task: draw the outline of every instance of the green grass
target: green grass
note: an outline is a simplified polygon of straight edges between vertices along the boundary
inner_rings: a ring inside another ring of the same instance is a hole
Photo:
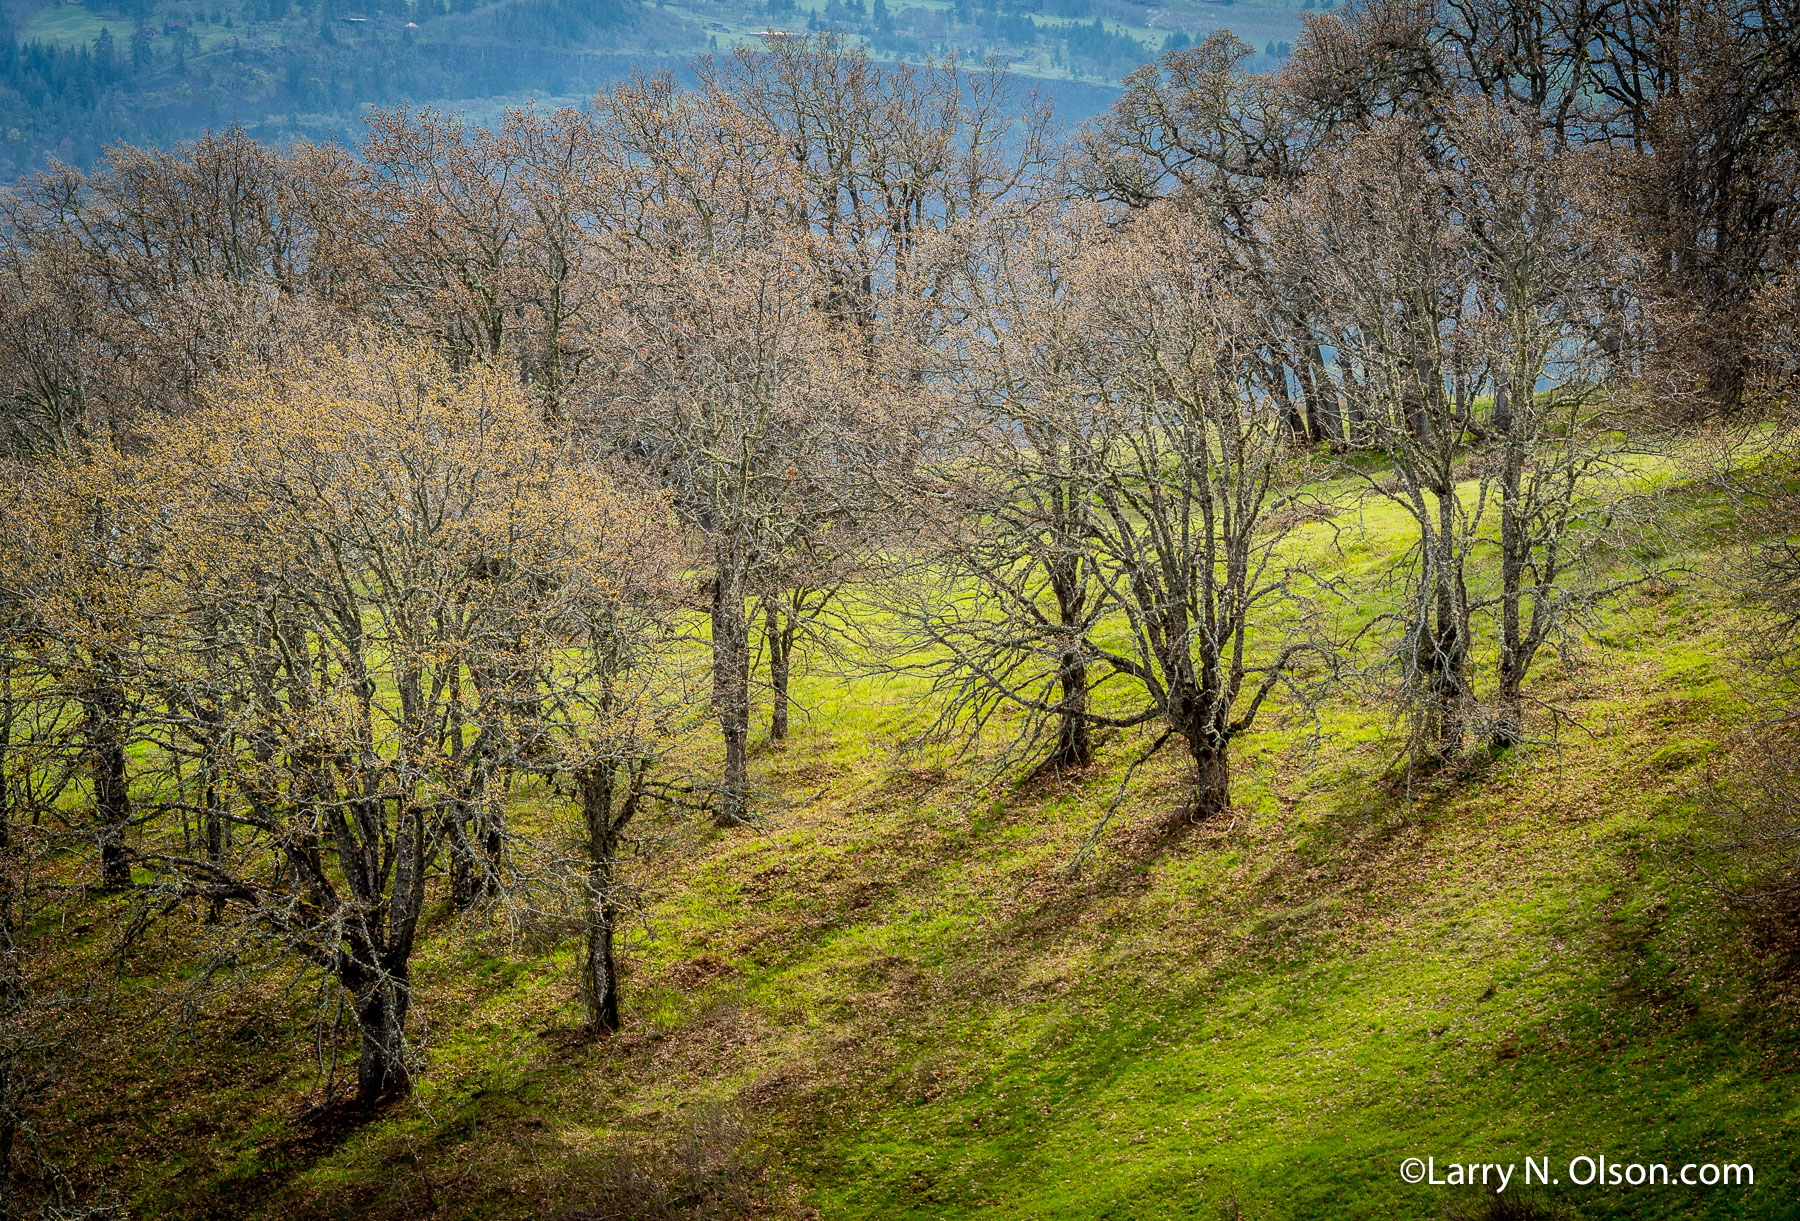
[[[78,46],[91,43],[100,36],[103,29],[109,30],[121,54],[129,48],[134,27],[129,19],[116,16],[99,16],[81,4],[57,3],[41,8],[21,30],[21,41],[38,41],[63,46]]]
[[[669,818],[652,824],[663,845],[633,868],[656,901],[627,952],[625,1033],[596,1047],[556,1036],[579,1018],[569,949],[433,922],[417,961],[427,1067],[414,1099],[361,1126],[324,1130],[301,1114],[315,1080],[304,995],[280,1003],[277,978],[212,1008],[191,1042],[144,1037],[154,992],[127,990],[117,1030],[57,1101],[66,1161],[91,1191],[110,1184],[143,1216],[555,1217],[598,1202],[601,1177],[627,1147],[650,1163],[716,1104],[741,1116],[746,1149],[767,1163],[757,1190],[762,1215],[837,1218],[1437,1218],[1456,1195],[1399,1180],[1402,1158],[1517,1163],[1546,1156],[1559,1177],[1578,1154],[1625,1162],[1752,1162],[1754,1188],[1555,1188],[1555,1199],[1579,1218],[1800,1217],[1799,1009],[1791,960],[1758,929],[1731,917],[1681,862],[1706,769],[1728,766],[1748,716],[1727,659],[1733,614],[1702,581],[1623,594],[1585,652],[1545,660],[1531,690],[1575,716],[1554,748],[1519,749],[1462,780],[1399,782],[1384,717],[1344,693],[1324,709],[1316,752],[1299,709],[1277,707],[1237,749],[1234,816],[1200,827],[1169,827],[1183,778],[1173,757],[1144,769],[1087,870],[1066,872],[1142,738],[1112,741],[1095,769],[1063,783],[978,783],[953,755],[904,745],[923,717],[917,685],[815,675],[799,681],[795,741],[755,757],[764,824],[730,834]],[[1371,501],[1339,554],[1310,526],[1296,545],[1342,567],[1364,612],[1404,531],[1392,508]],[[1673,525],[1657,545],[1667,566],[1701,568],[1717,555],[1720,511],[1654,467]],[[549,826],[567,804],[538,786],[519,791],[519,816]],[[144,976],[197,931],[175,922],[145,951]]]

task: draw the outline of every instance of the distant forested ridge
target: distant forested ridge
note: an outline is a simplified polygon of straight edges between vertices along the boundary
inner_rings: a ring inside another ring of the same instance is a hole
[[[198,21],[145,21],[125,39],[104,24],[92,41],[72,47],[22,37],[16,29],[0,35],[0,176],[11,178],[50,155],[85,166],[111,141],[163,143],[237,123],[266,136],[338,137],[354,130],[359,108],[409,99],[470,99],[513,93],[525,86],[548,97],[583,94],[641,64],[653,69],[673,62],[657,53],[680,42],[681,24],[631,0],[511,0],[473,10],[461,0],[433,18],[416,4],[421,21],[403,22],[380,0],[368,16],[333,17],[331,0],[316,9],[290,6],[283,0],[256,0],[258,37],[227,13],[209,9]],[[580,48],[605,39],[623,48],[619,54],[594,53]]]
[[[0,182],[58,160],[87,168],[112,141],[164,145],[236,124],[258,138],[355,140],[365,108],[410,101],[466,110],[478,118],[527,99],[573,101],[635,72],[684,71],[694,55],[720,52],[765,30],[840,30],[882,58],[916,61],[953,54],[970,61],[992,57],[1042,81],[1067,120],[1078,121],[1109,105],[1123,76],[1163,51],[1189,45],[1226,15],[1272,67],[1298,27],[1298,10],[1210,4],[1183,18],[1127,0],[964,0],[947,8],[874,0],[498,0],[0,0]]]

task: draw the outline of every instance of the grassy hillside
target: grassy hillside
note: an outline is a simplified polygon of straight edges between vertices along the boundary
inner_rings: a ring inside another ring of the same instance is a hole
[[[311,986],[252,971],[181,1039],[161,1016],[174,963],[206,925],[173,919],[128,963],[100,1044],[58,1087],[52,1155],[88,1200],[113,1196],[144,1216],[588,1217],[753,1214],[774,1217],[1444,1217],[1493,1198],[1400,1181],[1402,1158],[1502,1163],[1605,1155],[1610,1162],[1752,1162],[1755,1187],[1558,1188],[1544,1201],[1578,1217],[1800,1217],[1800,1010],[1793,956],[1777,934],[1733,918],[1682,862],[1708,769],[1728,769],[1747,711],[1728,661],[1735,616],[1703,576],[1719,556],[1719,511],[1700,489],[1668,483],[1660,565],[1686,572],[1617,599],[1582,655],[1545,663],[1532,693],[1570,712],[1556,746],[1519,749],[1466,776],[1405,777],[1383,713],[1341,693],[1326,709],[1316,750],[1298,710],[1278,708],[1238,750],[1233,816],[1197,827],[1173,819],[1183,776],[1173,755],[1141,770],[1086,869],[1067,871],[1141,743],[1115,738],[1090,772],[1064,781],[984,782],[966,759],[905,746],[925,718],[916,687],[817,674],[801,682],[795,740],[756,757],[765,821],[730,833],[667,818],[633,869],[654,900],[628,953],[625,1033],[597,1046],[568,1037],[580,1013],[569,951],[546,947],[532,930],[463,929],[440,915],[418,960],[428,1067],[415,1096],[366,1122],[309,1106],[319,1082]],[[1359,599],[1377,595],[1398,524],[1375,501],[1304,530],[1299,544],[1340,565]],[[525,787],[515,817],[547,823],[561,796]]]

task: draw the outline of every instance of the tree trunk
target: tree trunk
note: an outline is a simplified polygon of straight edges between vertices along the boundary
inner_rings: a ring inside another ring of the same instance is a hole
[[[506,840],[504,803],[501,798],[493,798],[479,805],[479,847],[482,866],[481,893],[485,896],[501,893]]]
[[[0,1117],[0,1221],[12,1221],[16,1215],[12,1179],[12,1156],[17,1134],[17,1124],[11,1115],[9,1106],[8,1113]],[[11,1072],[9,1068],[0,1072],[0,1093],[11,1092]]]
[[[1060,691],[1058,741],[1053,753],[1043,766],[1055,769],[1084,767],[1092,761],[1093,754],[1089,713],[1089,687],[1084,655],[1080,650],[1080,638],[1072,634],[1065,642],[1059,658],[1058,680]],[[1088,592],[1085,586],[1079,553],[1070,547],[1048,564],[1049,584],[1056,600],[1059,624],[1074,633],[1083,627]]]
[[[459,910],[465,910],[472,906],[476,897],[476,868],[473,850],[469,841],[468,830],[471,821],[466,803],[458,802],[458,808],[449,821],[447,833],[452,905]]]
[[[1435,721],[1435,753],[1440,762],[1453,758],[1461,751],[1464,735],[1466,680],[1467,628],[1454,572],[1454,516],[1446,494],[1439,493],[1440,522],[1436,544],[1437,554],[1436,623],[1422,633],[1430,651],[1425,661]]]
[[[204,799],[205,805],[204,830],[206,843],[205,848],[207,860],[216,867],[222,867],[225,847],[225,822],[216,773],[209,770]],[[215,924],[222,920],[225,900],[221,897],[216,896],[209,902],[206,923]]]
[[[725,743],[726,755],[722,799],[714,818],[719,826],[741,825],[746,813],[748,784],[747,745],[749,726],[749,629],[743,593],[735,571],[721,547],[719,567],[714,583],[712,608],[713,704]]]
[[[1089,695],[1086,669],[1082,656],[1076,653],[1064,653],[1059,671],[1060,700],[1057,712],[1060,720],[1056,747],[1044,766],[1057,770],[1082,768],[1091,763],[1093,756],[1091,729],[1088,713]]]
[[[1336,451],[1345,448],[1344,425],[1335,390],[1328,395],[1320,385],[1318,370],[1322,365],[1322,349],[1316,343],[1309,346],[1308,359],[1302,366],[1302,387],[1311,433],[1315,442],[1324,440]]]
[[[228,747],[223,708],[209,702],[201,708],[200,717],[206,726],[201,757],[204,852],[208,862],[217,868],[223,868],[228,834],[223,778]],[[225,903],[221,896],[215,895],[208,903],[206,922],[215,925],[223,918]],[[206,653],[208,675],[214,676],[218,674],[217,657],[209,647]]]
[[[1499,655],[1499,716],[1489,735],[1489,748],[1502,751],[1523,741],[1522,686],[1526,664],[1526,649],[1522,634],[1521,594],[1528,542],[1520,513],[1524,452],[1521,439],[1514,434],[1510,387],[1504,382],[1496,390],[1492,424],[1505,440],[1500,479],[1501,505],[1500,541],[1501,563],[1501,637]]]
[[[747,813],[748,768],[747,763],[747,727],[742,720],[721,716],[726,751],[724,785],[721,803],[715,814],[715,821],[718,826],[727,827],[742,825]]]
[[[1497,719],[1489,734],[1489,748],[1497,752],[1515,746],[1524,740],[1522,683],[1518,675],[1502,672],[1498,698],[1499,707]]]
[[[612,897],[619,825],[614,819],[613,806],[615,765],[607,761],[580,773],[578,781],[587,836],[587,884],[584,949],[581,981],[589,1031],[596,1035],[612,1034],[620,1029],[618,977],[615,964],[614,941],[617,914]]]
[[[1277,400],[1277,409],[1294,441],[1303,447],[1312,440],[1308,430],[1308,423],[1299,406],[1294,401],[1289,389],[1287,377],[1287,365],[1276,363],[1269,365],[1268,382]]]
[[[446,851],[449,867],[451,904],[458,911],[470,909],[477,899],[478,873],[470,834],[475,820],[473,803],[459,795],[452,800],[451,814],[446,827]],[[443,748],[451,758],[462,758],[466,748],[463,706],[459,698],[451,703],[447,739]],[[487,676],[479,671],[475,676],[478,685]]]
[[[1204,821],[1229,810],[1231,804],[1228,744],[1210,732],[1200,730],[1186,735],[1195,770],[1191,817],[1194,822]]]
[[[593,866],[590,870],[590,884],[601,889],[601,894],[589,900],[591,904],[587,921],[583,989],[588,1015],[588,1029],[597,1036],[613,1034],[621,1029],[618,977],[615,964],[614,941],[617,911],[610,900],[603,896],[611,882],[594,880],[599,868]]]
[[[130,816],[126,751],[121,737],[124,705],[124,695],[113,685],[103,687],[88,702],[90,764],[94,783],[95,815],[101,852],[102,885],[122,890],[132,884],[126,837]]]
[[[13,1023],[24,1002],[24,986],[16,941],[19,880],[10,804],[12,777],[7,774],[9,761],[0,755],[0,1021]],[[13,1154],[17,1133],[17,1045],[0,1049],[0,1221],[11,1221],[15,1214],[12,1184]],[[0,724],[0,752],[10,747],[11,691],[9,675],[5,682],[7,706],[1,711],[9,723]]]
[[[1431,634],[1431,688],[1434,705],[1436,757],[1442,762],[1452,759],[1461,751],[1464,735],[1464,720],[1461,642],[1454,626],[1445,622],[1444,610],[1440,608],[1438,631]]]
[[[1365,448],[1370,444],[1373,433],[1366,404],[1368,396],[1367,389],[1358,379],[1351,366],[1339,363],[1344,372],[1343,384],[1346,403],[1346,413],[1344,419],[1344,438],[1347,449],[1356,450]]]
[[[384,975],[365,975],[351,983],[353,1005],[361,1034],[357,1096],[360,1103],[369,1104],[406,1091],[410,1083],[406,1065],[404,1027],[410,996],[408,969],[403,966]]]
[[[769,644],[771,683],[773,698],[769,739],[773,742],[788,740],[790,721],[789,693],[790,666],[794,632],[792,623],[783,616],[774,602],[770,601],[765,608],[765,634]]]

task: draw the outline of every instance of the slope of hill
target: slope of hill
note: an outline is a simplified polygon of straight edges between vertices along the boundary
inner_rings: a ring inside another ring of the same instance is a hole
[[[1141,770],[1085,868],[1068,870],[1123,778],[1137,740],[1115,738],[1085,775],[991,784],[966,760],[907,745],[922,719],[918,689],[867,679],[807,678],[795,740],[756,758],[766,818],[750,830],[661,821],[634,870],[652,902],[628,954],[625,1032],[597,1045],[569,1037],[580,1009],[568,952],[542,949],[535,929],[461,929],[440,912],[419,958],[417,1003],[429,1038],[416,1097],[365,1122],[310,1108],[331,1062],[310,1031],[316,997],[265,974],[238,981],[262,1003],[210,1003],[178,1038],[153,1010],[198,923],[165,923],[128,964],[107,1036],[62,1084],[48,1156],[70,1174],[73,1198],[117,1198],[145,1216],[571,1217],[763,1215],[785,1217],[1759,1217],[1798,1216],[1800,1014],[1789,947],[1727,912],[1683,861],[1704,778],[1730,765],[1748,710],[1729,663],[1735,616],[1700,575],[1717,559],[1723,514],[1701,487],[1668,480],[1656,495],[1671,527],[1637,554],[1691,575],[1623,593],[1584,649],[1547,666],[1532,694],[1567,713],[1554,744],[1516,750],[1464,775],[1410,777],[1398,769],[1383,712],[1341,694],[1314,725],[1291,707],[1240,746],[1233,815],[1195,827],[1174,818],[1182,776],[1172,760]],[[1302,534],[1364,597],[1377,588],[1400,536],[1379,504]],[[1602,1156],[1613,1165],[1750,1163],[1754,1186],[1578,1186]],[[1402,1160],[1514,1166],[1508,1192],[1402,1182]],[[525,787],[515,815],[528,820],[565,796]],[[1527,1157],[1561,1181],[1546,1190],[1521,1184]]]

